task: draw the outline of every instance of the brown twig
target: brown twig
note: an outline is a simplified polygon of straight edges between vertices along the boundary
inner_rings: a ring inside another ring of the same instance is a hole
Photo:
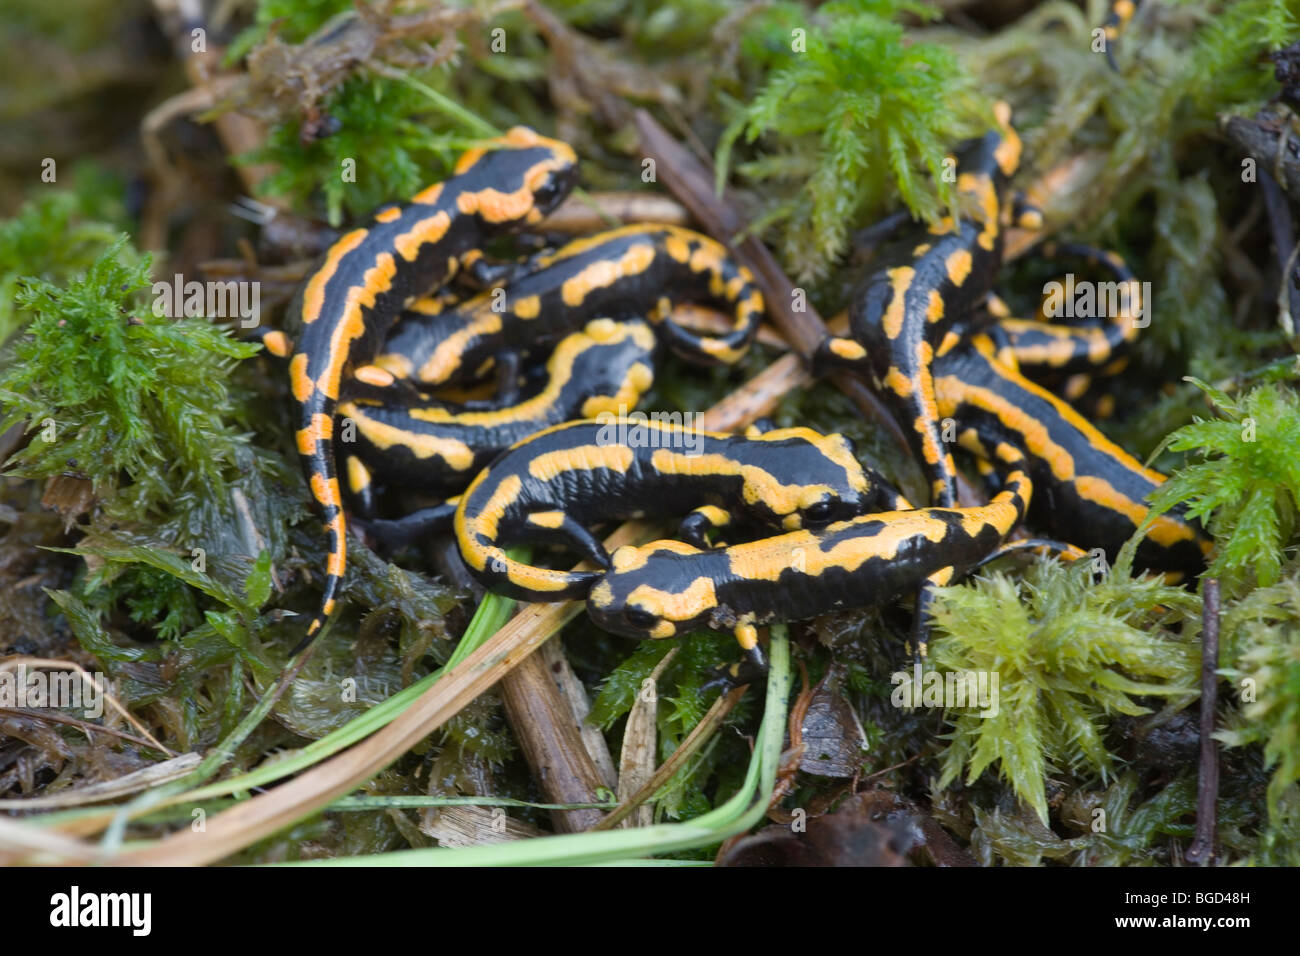
[[[1248,157],[1254,159],[1257,172],[1261,173],[1271,169],[1279,174],[1288,191],[1293,197],[1300,196],[1300,140],[1292,136],[1289,128],[1281,117],[1261,114],[1255,117],[1229,117],[1222,121],[1222,129],[1230,141]]]
[[[508,721],[547,803],[598,803],[597,791],[605,782],[585,746],[572,710],[567,700],[562,696],[542,655],[538,653],[527,657],[501,681],[500,692]],[[551,811],[552,820],[558,832],[579,832],[599,823],[602,812],[595,809]]]
[[[617,797],[619,801],[629,803],[640,794],[645,785],[655,775],[658,737],[657,719],[659,706],[658,686],[663,674],[680,652],[680,646],[671,648],[660,660],[643,683],[626,717],[620,751],[617,785]],[[643,804],[635,808],[633,818],[623,817],[619,824],[626,828],[650,825],[653,821],[653,808]]]
[[[76,671],[85,682],[93,686],[113,710],[123,717],[148,741],[148,745],[172,757],[178,755],[159,742],[138,719],[137,719],[83,667],[75,662],[57,659],[35,657],[23,655],[0,660],[0,671],[15,670],[21,667],[48,668]]]
[[[181,778],[197,768],[202,759],[201,754],[190,752],[113,779],[86,785],[44,796],[0,800],[0,810],[23,812],[79,807],[115,799]]]
[[[54,711],[25,708],[0,707],[0,715],[15,715],[43,721],[76,727],[84,732],[88,738],[98,731],[148,748],[155,748],[157,744],[135,735],[129,734],[111,727],[96,724]]]
[[[581,198],[573,197],[566,200],[545,219],[542,225],[544,230],[579,235],[606,229],[610,219],[623,223],[658,223],[682,226],[689,222],[689,213],[681,204],[667,196],[649,192],[606,191],[592,192]]]
[[[1217,835],[1217,806],[1220,768],[1218,743],[1213,736],[1216,724],[1220,622],[1220,588],[1218,579],[1206,578],[1203,587],[1202,655],[1200,717],[1200,757],[1199,761],[1196,836],[1185,857],[1189,863],[1207,865],[1213,860]]]
[[[204,50],[195,50],[190,31],[199,27],[210,33],[202,19],[202,7],[179,0],[153,0],[156,17],[181,60],[193,89],[183,101],[185,111],[209,109],[226,93],[230,85],[238,81],[240,74],[226,71],[220,62],[225,51],[215,43],[205,42]],[[235,155],[251,150],[265,141],[265,130],[259,122],[238,112],[227,112],[213,119],[213,125],[228,154]],[[269,164],[245,164],[234,169],[250,195],[264,179],[276,170]],[[165,113],[153,118],[155,125],[148,130],[155,134],[162,124],[158,121],[171,116]],[[282,200],[271,198],[264,200],[273,205],[284,205]]]

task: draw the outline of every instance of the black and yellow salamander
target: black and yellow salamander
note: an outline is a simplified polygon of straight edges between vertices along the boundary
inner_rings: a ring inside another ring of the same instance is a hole
[[[589,529],[611,521],[685,515],[678,533],[696,546],[707,547],[706,534],[711,528],[757,526],[790,530],[820,526],[869,511],[908,506],[895,489],[859,465],[850,440],[800,427],[765,431],[753,427],[743,435],[725,435],[642,418],[614,418],[574,422],[548,429],[512,447],[478,476],[461,498],[454,522],[456,541],[469,571],[488,589],[517,599],[544,602],[582,598],[601,573],[554,570],[522,564],[507,556],[506,547],[526,541],[561,543],[603,568],[610,565],[605,549]]]
[[[846,366],[873,380],[898,419],[930,483],[932,504],[948,508],[955,504],[955,473],[951,455],[942,439],[931,374],[932,357],[954,322],[967,319],[986,299],[1001,261],[1003,229],[1012,219],[1014,205],[1003,200],[1007,185],[1020,164],[1021,143],[1010,123],[1010,108],[1003,102],[995,107],[999,127],[962,148],[955,168],[962,218],[947,217],[915,240],[905,256],[905,264],[877,271],[854,291],[849,307],[851,337],[826,339],[813,361],[816,367]]]
[[[1077,257],[1105,268],[1113,277],[1108,281],[1076,281],[1072,272],[1064,280],[1052,283],[1035,319],[1014,318],[1004,313],[1005,306],[990,309],[995,312],[1000,345],[1011,350],[1020,373],[1038,384],[1053,385],[1077,374],[1103,374],[1126,356],[1142,327],[1148,324],[1150,304],[1143,299],[1143,287],[1119,254],[1076,243],[1050,244],[1043,251],[1052,258]]]
[[[376,482],[419,489],[423,492],[449,495],[462,491],[476,474],[506,448],[547,427],[576,419],[621,414],[634,407],[654,382],[656,335],[644,321],[600,318],[562,339],[548,360],[539,386],[514,405],[482,402],[453,405],[431,399],[412,400],[403,389],[349,385],[338,410],[341,421],[354,423],[354,441],[344,444],[341,431],[337,453],[345,459],[346,489],[358,515],[372,515],[371,492]],[[359,388],[362,393],[353,399],[348,392]]]
[[[675,226],[630,225],[569,242],[554,252],[534,257],[516,272],[509,283],[449,307],[444,299],[421,300],[404,315],[374,363],[385,372],[429,386],[474,381],[497,362],[505,379],[512,378],[520,351],[549,346],[590,319],[603,316],[647,318],[665,345],[687,360],[708,364],[732,364],[742,357],[757,333],[765,306],[751,274],[730,257],[725,247],[708,236]],[[675,305],[687,302],[724,307],[734,318],[734,328],[724,335],[700,334],[677,324],[669,317]]]
[[[593,622],[608,632],[641,639],[664,639],[706,628],[732,632],[746,653],[746,679],[759,676],[765,668],[755,628],[776,621],[797,621],[840,610],[884,603],[926,584],[945,585],[960,578],[994,552],[1024,516],[1034,493],[1019,450],[1005,444],[996,450],[1006,467],[1003,487],[987,505],[969,508],[927,508],[867,514],[814,530],[801,530],[711,551],[672,540],[619,548],[612,557],[612,568],[591,588],[586,606]]]
[[[1100,29],[1104,39],[1104,51],[1109,65],[1112,70],[1118,71],[1118,65],[1114,57],[1113,49],[1136,12],[1136,0],[1110,0],[1107,15]]]
[[[1009,443],[1024,452],[1036,490],[1028,523],[1085,550],[1102,549],[1110,561],[1148,515],[1147,499],[1166,477],[1144,466],[1099,431],[1062,400],[1018,373],[1012,350],[998,347],[993,334],[978,333],[935,358],[934,377],[939,415],[954,420],[958,445],[989,461],[991,451]],[[1136,551],[1135,565],[1142,569],[1195,575],[1202,570],[1211,545],[1200,526],[1173,511],[1156,519]]]
[[[410,202],[382,207],[367,225],[351,230],[336,241],[300,291],[289,312],[301,327],[289,368],[292,397],[296,408],[296,441],[313,498],[325,522],[329,552],[322,601],[298,650],[316,636],[333,610],[346,564],[346,527],[334,454],[334,423],[341,385],[349,370],[369,364],[398,315],[422,295],[445,283],[458,269],[460,256],[480,247],[489,237],[539,223],[568,193],[577,180],[577,159],[571,147],[518,126],[499,139],[461,155],[453,176],[418,193]]]

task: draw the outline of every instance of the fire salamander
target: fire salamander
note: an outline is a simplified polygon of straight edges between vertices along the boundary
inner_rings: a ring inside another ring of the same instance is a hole
[[[346,233],[328,250],[320,266],[306,281],[290,310],[302,327],[289,367],[292,396],[296,407],[298,449],[314,500],[321,511],[328,537],[329,556],[322,603],[297,650],[302,650],[318,633],[334,608],[346,562],[346,527],[334,457],[335,408],[347,370],[369,364],[397,316],[419,296],[445,283],[458,269],[460,256],[481,246],[488,237],[538,223],[567,195],[577,179],[577,159],[571,147],[518,126],[500,139],[465,153],[458,161],[453,176],[418,193],[409,203],[388,205],[376,213],[369,224]]]
[[[1052,297],[1075,304],[1074,281],[1070,276],[1043,302],[1038,319],[1021,319],[999,314],[996,325],[999,334],[1013,354],[1020,374],[1042,385],[1081,373],[1099,373],[1123,359],[1144,324],[1149,303],[1143,301],[1141,285],[1122,258],[1115,253],[1079,244],[1048,245],[1044,251],[1049,257],[1078,256],[1107,268],[1114,277],[1113,281],[1080,283],[1080,287],[1092,296],[1091,304],[1079,302],[1078,309],[1096,314],[1069,320],[1058,315]]]
[[[585,329],[565,337],[550,356],[540,388],[515,406],[484,402],[452,405],[432,400],[412,401],[401,388],[397,397],[392,386],[364,389],[364,397],[346,398],[338,407],[339,416],[355,423],[356,442],[337,446],[346,459],[347,490],[358,503],[355,511],[364,516],[372,514],[371,491],[375,478],[443,495],[458,492],[503,449],[547,427],[578,418],[592,418],[634,407],[654,381],[655,333],[642,321],[617,322],[604,317],[588,323]]]
[[[1033,485],[1018,449],[1004,443],[996,451],[1006,467],[1004,488],[986,505],[970,508],[927,508],[868,514],[835,523],[820,530],[803,530],[710,551],[674,541],[658,541],[643,546],[619,548],[612,557],[612,569],[589,591],[587,613],[601,629],[633,638],[656,639],[675,637],[704,627],[732,632],[746,653],[745,676],[732,675],[741,681],[760,676],[765,667],[756,628],[764,623],[807,619],[834,611],[886,602],[926,584],[944,585],[961,577],[993,552],[1022,519],[1032,499]]]
[[[1055,536],[1087,550],[1102,549],[1110,561],[1148,515],[1148,497],[1166,478],[1146,467],[1108,439],[1066,403],[1016,371],[1014,353],[1008,348],[999,349],[993,335],[981,333],[936,357],[934,375],[939,414],[957,422],[957,442],[964,448],[988,460],[989,450],[1008,443],[1024,451],[1037,491],[1029,521]],[[1176,511],[1157,518],[1136,551],[1135,562],[1139,568],[1195,575],[1202,569],[1211,544],[1199,526]]]
[[[707,236],[680,227],[631,225],[576,240],[554,252],[534,257],[503,287],[488,290],[451,308],[442,300],[421,300],[404,316],[374,364],[397,378],[409,378],[429,387],[480,379],[496,361],[501,379],[512,380],[520,351],[546,346],[598,316],[648,318],[665,344],[686,359],[705,364],[732,364],[742,357],[755,336],[764,310],[763,300],[748,270],[734,262],[723,245]],[[675,305],[685,302],[723,305],[734,315],[734,330],[722,336],[698,335],[668,318]]]
[[[742,436],[699,431],[661,422],[611,418],[606,421],[578,421],[550,428],[514,446],[474,479],[455,512],[455,533],[460,552],[471,573],[488,589],[521,600],[551,602],[585,597],[600,572],[550,570],[513,561],[504,549],[527,539],[563,543],[587,560],[607,569],[611,562],[603,546],[588,528],[610,521],[684,515],[679,534],[702,549],[708,530],[732,525],[764,525],[788,530],[820,526],[869,511],[908,507],[897,491],[859,465],[849,439],[801,428],[762,431],[753,427]]]
[[[1104,36],[1105,46],[1105,54],[1109,65],[1112,70],[1118,71],[1118,65],[1114,59],[1113,48],[1121,35],[1127,27],[1136,10],[1136,0],[1112,0],[1108,7],[1108,12],[1101,28]]]
[[[958,194],[967,208],[961,221],[947,217],[911,248],[905,265],[880,270],[855,290],[849,309],[852,338],[831,338],[823,343],[814,360],[815,367],[846,366],[876,381],[884,399],[893,407],[931,484],[932,503],[949,508],[955,503],[955,472],[951,455],[942,440],[931,375],[932,356],[955,321],[963,320],[985,301],[1001,261],[1003,226],[1012,221],[1013,205],[1002,200],[1008,183],[1020,164],[1021,140],[1010,125],[1010,108],[1003,102],[995,108],[999,127],[962,149],[956,167]]]

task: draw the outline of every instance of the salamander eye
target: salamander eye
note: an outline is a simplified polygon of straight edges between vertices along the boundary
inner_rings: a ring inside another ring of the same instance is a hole
[[[538,209],[549,212],[557,205],[567,192],[565,185],[558,177],[550,176],[534,191],[534,204]]]
[[[659,618],[653,613],[636,606],[629,606],[624,611],[624,619],[630,625],[640,630],[650,630],[658,624]]]
[[[828,521],[834,516],[835,510],[835,503],[825,499],[802,510],[806,520],[812,522],[819,522]]]

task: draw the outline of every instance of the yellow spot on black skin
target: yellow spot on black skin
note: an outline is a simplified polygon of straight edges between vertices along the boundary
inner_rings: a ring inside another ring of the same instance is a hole
[[[354,375],[357,380],[376,387],[386,387],[394,384],[395,379],[391,372],[373,365],[361,367],[355,371]]]
[[[559,529],[565,522],[565,514],[561,511],[547,511],[543,512],[533,512],[528,515],[528,519],[529,523],[545,529]]]
[[[360,459],[354,456],[349,456],[347,460],[348,480],[349,489],[354,493],[362,492],[371,485],[371,473]]]
[[[269,353],[280,358],[286,358],[292,351],[292,345],[287,335],[280,331],[273,331],[266,334],[262,339],[262,343]]]

